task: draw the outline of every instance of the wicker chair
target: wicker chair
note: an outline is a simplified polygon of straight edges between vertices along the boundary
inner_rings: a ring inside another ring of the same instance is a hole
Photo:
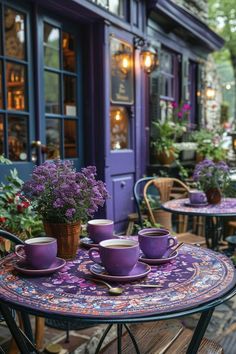
[[[160,209],[155,209],[151,206],[149,198],[149,189],[155,187],[159,193],[160,197],[160,203],[163,203],[171,199],[183,198],[187,196],[189,191],[188,186],[178,179],[165,177],[160,177],[148,181],[144,187],[143,195],[147,208],[150,220],[152,224],[159,223],[165,228],[169,230],[173,231],[172,218],[171,213],[165,211]],[[180,242],[191,243],[197,243],[205,246],[205,238],[190,232],[187,232],[188,224],[188,216],[184,215],[179,215],[177,219],[177,237]]]

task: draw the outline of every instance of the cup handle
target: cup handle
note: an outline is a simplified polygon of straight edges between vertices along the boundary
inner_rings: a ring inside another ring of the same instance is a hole
[[[169,243],[168,248],[168,249],[176,245],[177,245],[178,242],[176,237],[171,236],[171,237],[168,238],[168,245]]]
[[[15,248],[15,254],[20,258],[24,260],[25,260],[25,256],[23,256],[19,253],[18,253],[20,249],[22,249],[26,246],[24,245],[16,245]]]
[[[90,259],[94,262],[100,265],[102,265],[101,259],[100,258],[99,252],[99,248],[92,248],[88,250],[88,254]],[[98,254],[99,256],[99,257],[94,257],[94,253]]]

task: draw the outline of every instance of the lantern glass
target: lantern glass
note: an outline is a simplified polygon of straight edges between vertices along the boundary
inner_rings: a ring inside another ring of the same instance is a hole
[[[206,88],[206,98],[209,100],[214,100],[216,95],[216,90],[213,88],[209,86]]]
[[[156,51],[152,48],[146,48],[142,50],[140,55],[141,57],[141,65],[144,70],[146,73],[150,73],[154,70],[157,65],[157,55]]]

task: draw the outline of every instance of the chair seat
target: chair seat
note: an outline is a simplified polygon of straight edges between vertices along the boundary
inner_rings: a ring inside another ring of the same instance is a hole
[[[187,232],[185,233],[181,233],[176,235],[177,238],[179,242],[182,242],[190,244],[196,244],[205,245],[206,243],[205,237],[199,236],[195,234],[189,233],[191,232]]]
[[[163,321],[140,324],[134,324],[129,326],[129,327],[135,338],[139,347],[140,353],[145,354],[175,354],[186,353],[187,346],[190,342],[193,333],[191,330],[184,328],[180,321],[176,320],[166,320],[168,321]],[[221,346],[214,341],[203,338],[197,354],[223,354],[223,350]],[[134,354],[135,350],[132,342],[127,332],[125,332],[122,337],[122,354]],[[105,354],[115,354],[117,347],[117,343],[115,339],[103,348],[100,353]]]

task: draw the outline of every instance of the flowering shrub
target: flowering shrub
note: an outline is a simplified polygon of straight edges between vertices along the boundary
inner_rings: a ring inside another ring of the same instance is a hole
[[[194,180],[203,191],[207,191],[211,188],[215,188],[219,189],[223,192],[227,189],[230,183],[230,173],[228,165],[223,161],[216,163],[211,160],[205,159],[205,160],[197,164],[194,171],[193,178]]]
[[[8,231],[18,236],[23,240],[37,235],[43,230],[43,226],[41,221],[36,213],[34,212],[30,203],[20,192],[23,182],[19,177],[16,169],[12,169],[6,177],[6,183],[1,183],[0,188],[0,228]],[[5,243],[4,239],[0,239],[0,250],[3,251]],[[6,163],[3,159],[2,162]]]
[[[103,206],[105,200],[108,196],[107,190],[103,182],[95,179],[96,173],[96,167],[90,166],[81,170],[81,172],[77,172],[73,166],[73,162],[67,161],[56,160],[52,162],[46,162],[34,168],[31,180],[25,183],[22,190],[31,201],[34,209],[40,214],[45,221],[59,223],[72,223],[80,220],[84,222],[96,212],[99,206]]]
[[[190,105],[186,103],[179,106],[176,102],[171,102],[168,116],[163,122],[162,120],[152,121],[154,129],[152,136],[151,142],[151,146],[156,153],[160,153],[164,152],[168,155],[171,149],[174,151],[175,149],[174,145],[178,138],[182,137],[183,135],[188,129],[190,127],[189,118],[191,107]]]

